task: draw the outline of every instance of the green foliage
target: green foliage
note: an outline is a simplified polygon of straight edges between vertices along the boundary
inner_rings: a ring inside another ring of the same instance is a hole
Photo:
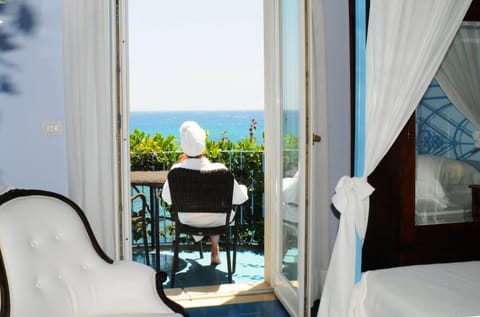
[[[177,144],[177,139],[171,135],[165,137],[161,134],[157,133],[152,137],[144,132],[137,129],[130,135],[130,150],[131,170],[166,170],[171,167],[180,153],[180,148]]]
[[[242,138],[235,143],[228,136],[228,131],[224,132],[221,138],[217,141],[210,139],[207,130],[206,148],[205,155],[213,162],[220,162],[226,165],[234,174],[238,182],[247,186],[249,193],[249,199],[242,207],[242,216],[240,230],[241,239],[244,243],[257,244],[263,247],[263,210],[264,176],[264,150],[263,135],[261,144],[257,142],[256,129],[256,120],[252,119],[248,131],[248,136]],[[152,139],[150,135],[136,129],[130,136],[131,170],[167,170],[175,163],[182,152],[177,139],[171,135],[163,137],[159,132]]]

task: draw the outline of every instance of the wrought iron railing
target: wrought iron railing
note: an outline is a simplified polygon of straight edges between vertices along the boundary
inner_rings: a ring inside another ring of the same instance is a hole
[[[238,209],[239,214],[238,216],[240,227],[240,244],[263,247],[264,207],[264,151],[240,150],[223,150],[216,154],[215,158],[209,158],[213,162],[220,162],[226,165],[234,174],[238,182],[247,186],[249,195],[249,200]],[[137,157],[143,155],[145,164],[140,168],[144,170],[166,170],[171,167],[172,163],[176,161],[180,153],[176,152],[163,152],[161,155],[163,159],[161,162],[155,159],[159,154],[151,153],[136,153]],[[159,203],[159,215],[162,220],[159,224],[159,230],[160,244],[163,245],[171,244],[174,227],[173,221],[169,220],[170,217],[169,208],[161,199],[161,194],[157,192]],[[133,228],[133,235],[132,244],[134,248],[143,245],[143,234],[141,225],[135,225]],[[151,223],[150,214],[146,214],[148,236],[147,234],[148,243],[151,244]],[[150,186],[137,186],[135,187],[142,192],[148,197],[150,196]],[[141,209],[138,203],[132,202],[132,209],[133,216],[138,216],[137,211]],[[137,193],[132,187],[132,195]],[[139,170],[139,165],[134,168]],[[152,208],[149,201],[149,208]]]

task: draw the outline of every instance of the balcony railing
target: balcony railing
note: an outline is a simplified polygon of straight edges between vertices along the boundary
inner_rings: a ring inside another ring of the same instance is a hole
[[[238,182],[247,186],[249,195],[249,200],[239,208],[240,236],[239,244],[248,246],[263,247],[264,209],[264,151],[242,150],[222,150],[208,158],[213,162],[219,162],[225,164],[234,174]],[[181,153],[177,152],[164,152],[160,153],[135,153],[135,163],[132,163],[132,170],[168,170]],[[174,223],[168,219],[170,217],[169,208],[161,199],[161,194],[159,194],[159,216],[167,220],[160,221],[159,225],[160,245],[170,245],[172,241]],[[133,247],[143,246],[143,234],[141,226],[133,226]],[[147,213],[147,239],[150,246],[151,243],[151,222],[150,215]],[[135,186],[148,197],[150,196],[150,186]],[[136,212],[141,209],[140,201],[132,203],[132,211],[136,217]],[[132,195],[136,193],[132,188]]]

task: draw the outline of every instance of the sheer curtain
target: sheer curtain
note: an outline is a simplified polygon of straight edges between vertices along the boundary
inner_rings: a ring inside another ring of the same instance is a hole
[[[443,90],[455,106],[460,111],[480,130],[480,23],[476,22],[463,22],[455,38],[452,43],[438,72],[436,78]]]
[[[366,55],[365,160],[363,177],[342,177],[337,184],[336,193],[332,200],[335,206],[341,213],[340,226],[329,267],[318,316],[347,316],[349,300],[354,283],[356,252],[362,252],[356,248],[355,230],[362,241],[365,235],[368,218],[369,204],[369,197],[373,189],[365,180],[375,168],[389,149],[415,109],[438,68],[458,28],[471,0],[399,0],[395,1],[371,0]]]
[[[111,67],[110,1],[86,0],[64,0],[64,63],[66,129],[69,185],[69,196],[85,211],[100,244],[111,257],[116,257],[115,245],[115,180],[114,132]]]

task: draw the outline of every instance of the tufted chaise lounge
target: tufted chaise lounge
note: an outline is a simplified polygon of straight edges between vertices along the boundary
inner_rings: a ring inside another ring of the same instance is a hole
[[[127,261],[114,262],[100,249],[85,215],[77,205],[66,197],[51,192],[36,190],[12,190],[0,195],[0,251],[1,317],[80,317],[95,316],[126,317],[187,316],[182,307],[167,298],[163,291],[162,284],[167,276],[163,272],[157,273],[151,268],[143,264]]]

